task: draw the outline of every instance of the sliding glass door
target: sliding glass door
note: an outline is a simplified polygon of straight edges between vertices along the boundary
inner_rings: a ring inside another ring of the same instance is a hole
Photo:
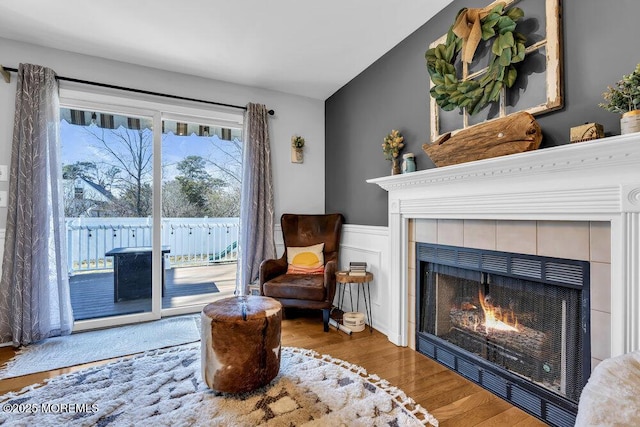
[[[67,261],[73,312],[76,321],[152,312],[152,247],[153,225],[152,220],[153,164],[153,117],[110,112],[62,107],[60,128],[61,140],[62,180],[67,244]]]
[[[238,238],[242,146],[241,115],[89,94],[69,91],[81,99],[61,94],[62,187],[64,188],[68,266],[76,330],[157,319],[165,315],[199,312],[204,305],[216,299],[234,294]]]
[[[165,115],[162,126],[162,246],[170,251],[166,257],[165,271],[168,287],[162,301],[163,311],[199,307],[217,298],[232,295],[235,288],[237,249],[238,245],[242,148],[242,136],[240,128],[223,127],[202,119]]]

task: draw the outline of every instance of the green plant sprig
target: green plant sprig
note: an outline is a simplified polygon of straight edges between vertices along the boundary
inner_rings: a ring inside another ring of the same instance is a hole
[[[400,152],[404,146],[404,138],[400,131],[396,130],[392,130],[390,134],[389,134],[383,138],[382,149],[386,160],[393,160],[398,157]]]
[[[499,4],[486,16],[481,20],[482,32],[482,40],[488,40],[495,37],[491,50],[491,56],[487,72],[478,79],[472,79],[462,80],[458,78],[454,64],[457,55],[462,48],[463,40],[454,33],[452,25],[447,34],[446,42],[429,49],[425,54],[429,75],[434,85],[429,92],[439,106],[445,111],[450,111],[456,108],[465,109],[472,115],[476,114],[490,103],[498,100],[503,87],[509,88],[513,86],[516,80],[517,72],[513,64],[523,61],[525,57],[525,49],[526,37],[515,31],[517,23],[524,15],[522,9],[515,7],[505,10],[503,4]]]
[[[603,93],[603,97],[607,102],[598,104],[599,106],[609,111],[623,114],[630,111],[640,109],[640,64],[639,63],[631,74],[624,75],[621,80],[616,83],[615,87],[609,86],[607,92]]]
[[[304,138],[300,136],[294,135],[291,139],[291,146],[294,148],[300,149],[304,147],[305,143],[305,139]]]

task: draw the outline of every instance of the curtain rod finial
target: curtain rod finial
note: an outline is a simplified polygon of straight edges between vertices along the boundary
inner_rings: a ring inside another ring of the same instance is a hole
[[[0,73],[4,79],[6,83],[10,83],[11,77],[9,72],[1,65],[0,66]]]
[[[269,109],[271,110],[268,110],[268,114],[272,116],[276,113],[275,112],[273,109]]]

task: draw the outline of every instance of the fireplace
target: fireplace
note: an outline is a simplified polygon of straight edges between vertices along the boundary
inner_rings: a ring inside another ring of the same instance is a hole
[[[404,347],[410,343],[410,285],[414,275],[410,273],[411,260],[409,243],[411,222],[417,220],[442,221],[490,220],[502,222],[571,221],[610,223],[610,234],[607,238],[609,274],[608,297],[594,300],[606,304],[599,312],[606,314],[593,327],[608,332],[608,345],[602,357],[614,356],[640,349],[640,262],[637,255],[640,251],[640,177],[637,170],[640,159],[640,132],[556,147],[422,171],[366,180],[388,191],[388,260],[384,265],[388,298],[388,319],[386,332],[391,342]]]
[[[636,169],[640,163],[640,133],[635,133],[439,168],[366,180],[388,191],[388,261],[384,263],[380,284],[384,286],[387,321],[385,331],[390,341],[401,346],[425,345],[424,334],[414,343],[417,313],[411,298],[421,298],[414,289],[420,273],[410,240],[414,235],[418,241],[440,244],[590,261],[592,279],[589,285],[591,293],[591,310],[580,314],[591,316],[591,368],[602,359],[640,349],[640,190],[640,177]],[[506,392],[499,385],[508,380],[496,376],[493,362],[479,362],[482,368],[473,368],[467,376],[479,376],[487,388],[496,379],[495,393],[509,395],[513,402],[530,400],[533,396],[519,382],[520,374],[515,374]],[[541,230],[545,236],[554,235],[555,224],[573,223],[586,224],[585,238],[569,242],[576,248],[586,249],[587,253],[579,256],[556,251],[554,239],[541,245]],[[541,386],[541,393],[550,395],[551,403],[545,405],[547,413],[571,414],[572,400]],[[452,351],[447,346],[439,350],[431,344],[442,360],[448,357],[449,365],[466,367],[468,350]],[[531,225],[530,238],[505,238],[526,223]],[[490,232],[476,233],[472,227],[468,236],[467,225],[473,226],[478,222],[490,222]],[[413,226],[428,222],[428,240],[419,238]],[[449,229],[449,224],[460,224],[464,232]],[[488,242],[474,239],[479,233],[491,238]],[[590,343],[586,338],[582,344],[584,349]],[[607,229],[606,235],[601,235],[599,229]],[[445,341],[435,335],[432,340]]]
[[[589,339],[589,262],[424,243],[418,243],[416,249],[417,282],[418,286],[416,337],[417,350],[461,374],[552,425],[573,426],[580,393],[588,377],[590,364]]]

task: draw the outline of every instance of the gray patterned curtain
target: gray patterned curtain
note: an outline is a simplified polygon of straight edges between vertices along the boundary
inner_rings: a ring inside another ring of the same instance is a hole
[[[275,258],[274,225],[274,203],[268,122],[268,110],[264,105],[249,103],[247,107],[244,120],[244,140],[242,187],[241,199],[238,271],[236,285],[236,295],[248,295],[248,285],[258,279],[260,262],[268,258]]]
[[[20,64],[18,71],[8,205],[8,212],[2,274],[0,281],[0,340],[4,342],[13,341],[14,346],[25,345],[48,337],[68,334],[72,331],[73,321],[67,272],[65,234],[61,187],[61,165],[59,155],[59,110],[58,87],[54,72],[50,69],[35,65]]]

